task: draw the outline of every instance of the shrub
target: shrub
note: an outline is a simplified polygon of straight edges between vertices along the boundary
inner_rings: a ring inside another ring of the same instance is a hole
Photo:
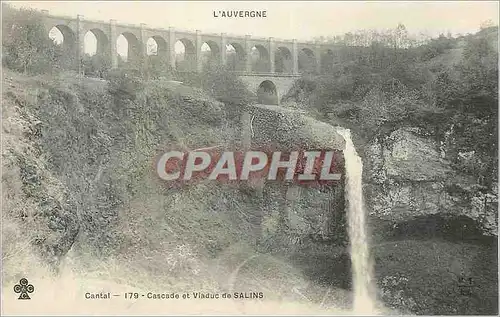
[[[219,65],[210,64],[200,73],[178,73],[176,77],[187,85],[201,88],[217,100],[225,104],[228,119],[234,119],[238,118],[245,106],[256,101],[256,95],[249,91],[247,86],[238,76],[238,75]]]
[[[83,57],[82,63],[83,65],[84,74],[87,75],[101,78],[105,78],[108,72],[111,68],[111,60],[108,56],[100,54],[96,54],[91,56],[87,54]]]
[[[172,77],[172,69],[168,63],[167,59],[162,56],[155,55],[147,56],[147,61],[146,72],[148,76],[152,79],[158,79],[162,77],[166,77],[168,78]]]
[[[140,71],[136,69],[132,68],[125,68],[121,69],[114,69],[108,72],[106,78],[108,81],[108,91],[111,95],[120,100],[135,100],[139,91],[143,90],[144,86],[142,77]]]
[[[226,70],[224,67],[213,66],[204,70],[201,74],[201,85],[203,89],[207,91],[218,100],[228,105],[243,107],[253,101],[254,96],[248,89],[245,83],[235,74]]]
[[[62,56],[69,56],[72,54],[64,54],[64,48],[57,45],[49,38],[42,22],[42,18],[40,13],[31,9],[14,9],[7,5],[2,3],[2,25],[3,65],[11,69],[19,72],[37,74],[44,73],[58,69],[66,65],[62,61]]]

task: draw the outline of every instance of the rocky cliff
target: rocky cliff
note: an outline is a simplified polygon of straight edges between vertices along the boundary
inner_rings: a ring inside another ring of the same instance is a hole
[[[322,186],[300,186],[296,184],[280,184],[270,181],[261,182],[259,190],[263,198],[263,209],[262,232],[264,240],[279,239],[287,236],[292,244],[300,243],[305,240],[319,241],[343,245],[347,242],[345,221],[344,194],[344,173],[343,150],[345,146],[345,141],[332,125],[316,120],[299,110],[276,106],[260,105],[252,105],[243,117],[243,128],[247,127],[249,144],[254,149],[267,149],[272,148],[286,152],[302,150],[329,150],[336,151],[335,162],[336,169],[342,174],[342,179],[331,184]]]
[[[396,223],[415,219],[422,216],[439,215],[448,218],[466,217],[472,219],[485,235],[497,235],[497,209],[498,199],[496,187],[490,189],[478,184],[473,177],[452,167],[446,156],[446,149],[421,130],[417,128],[402,128],[386,136],[375,139],[365,150],[364,159],[365,163],[364,178],[366,183],[367,205],[373,216]]]

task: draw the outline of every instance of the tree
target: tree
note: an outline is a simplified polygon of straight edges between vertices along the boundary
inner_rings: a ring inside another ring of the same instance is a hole
[[[480,30],[486,29],[494,26],[494,24],[492,20],[491,19],[481,22],[480,26]]]
[[[91,56],[87,53],[83,58],[82,65],[83,63],[84,74],[101,78],[105,78],[107,73],[111,68],[111,61],[108,55],[100,54],[96,54]]]
[[[406,48],[408,44],[408,33],[406,27],[401,23],[399,23],[395,30],[394,35],[394,47],[398,49],[401,48]]]
[[[158,54],[158,50],[157,43],[155,42],[148,42],[147,45],[147,54],[150,55],[156,55]]]
[[[246,84],[234,73],[230,71],[225,67],[219,65],[215,65],[206,69],[200,74],[199,83],[202,89],[203,89],[219,101],[224,103],[228,112],[228,118],[238,118],[243,108],[253,101],[255,96],[248,89]]]
[[[3,53],[4,54],[3,61],[4,65],[14,70],[26,73],[41,73],[54,70],[58,61],[58,57],[64,55],[54,42],[49,38],[42,21],[42,17],[40,13],[31,9],[15,9],[6,4],[2,3],[2,27],[3,33],[2,37]]]
[[[447,110],[446,120],[441,124],[454,127],[452,136],[456,152],[465,151],[474,151],[479,163],[475,165],[475,170],[471,171],[473,175],[481,179],[480,183],[489,186],[497,180],[498,150],[498,53],[488,41],[487,34],[480,33],[468,38],[463,52],[462,59],[452,71],[448,70],[440,74],[436,83],[436,89],[437,103]]]
[[[147,63],[146,72],[148,76],[153,79],[157,79],[161,77],[165,77],[170,75],[172,71],[167,59],[165,57],[156,55],[151,55],[147,57]]]

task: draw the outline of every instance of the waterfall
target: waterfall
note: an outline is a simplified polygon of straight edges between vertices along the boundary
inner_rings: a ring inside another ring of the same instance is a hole
[[[346,183],[345,192],[347,200],[348,209],[347,213],[348,223],[348,232],[350,243],[350,249],[353,292],[353,309],[355,313],[370,314],[375,314],[375,301],[373,280],[374,274],[374,268],[369,253],[369,244],[367,230],[365,209],[363,200],[362,179],[362,175],[363,165],[361,159],[358,155],[351,139],[351,134],[349,129],[338,128],[337,132],[343,136],[346,142],[346,146],[344,152]]]

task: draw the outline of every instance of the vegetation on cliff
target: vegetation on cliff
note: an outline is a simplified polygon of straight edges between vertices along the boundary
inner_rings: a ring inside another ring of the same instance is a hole
[[[299,80],[284,100],[294,99],[312,106],[323,120],[347,126],[361,136],[365,144],[378,137],[388,135],[399,128],[408,127],[421,127],[438,142],[444,142],[448,146],[447,157],[456,169],[463,170],[476,177],[480,184],[490,187],[497,181],[498,149],[497,135],[498,99],[498,56],[497,43],[498,27],[487,27],[477,33],[457,38],[442,36],[424,45],[416,46],[386,46],[374,41],[371,46],[358,49],[345,47],[331,73]],[[460,155],[464,153],[474,153],[474,163],[466,166],[461,163]],[[406,38],[404,34],[398,37]]]
[[[204,183],[182,188],[167,188],[155,175],[154,158],[169,148],[191,149],[238,142],[237,120],[241,111],[254,97],[236,76],[222,69],[211,69],[201,74],[175,74],[152,56],[145,71],[130,63],[117,71],[109,71],[109,61],[98,56],[84,58],[82,68],[87,78],[75,73],[75,63],[41,31],[40,17],[34,11],[3,11],[3,41],[2,62],[5,67],[3,82],[3,183],[2,242],[3,278],[13,282],[17,272],[30,273],[35,269],[26,251],[31,249],[56,271],[69,259],[84,267],[83,272],[111,278],[125,275],[126,282],[147,288],[168,286],[172,289],[231,290],[238,284],[240,290],[263,290],[267,297],[307,298],[325,304],[331,288],[349,289],[349,260],[346,256],[344,228],[334,228],[318,214],[328,193],[308,192],[294,207],[293,224],[303,233],[322,226],[320,236],[332,235],[342,246],[340,251],[321,241],[297,246],[287,261],[267,252],[291,245],[283,233],[284,202],[282,188],[268,187],[261,198],[250,189]],[[446,157],[454,169],[469,174],[482,192],[490,190],[497,181],[497,53],[490,44],[497,28],[486,28],[477,34],[456,39],[443,36],[419,47],[373,45],[365,48],[345,47],[340,62],[326,75],[300,80],[287,98],[312,105],[321,119],[353,129],[360,154],[368,150],[364,145],[378,138],[402,135],[419,146],[429,139],[444,143]],[[416,239],[374,245],[382,300],[392,307],[420,313],[490,313],[496,309],[494,260],[490,247],[472,246],[463,247],[454,243],[420,242]],[[487,303],[457,295],[453,278],[467,269],[481,285],[475,294]],[[434,163],[437,153],[418,152],[421,165],[409,168],[412,176]],[[459,251],[466,253],[449,273],[448,266]],[[423,138],[401,133],[416,127]],[[428,174],[434,177],[441,166],[436,163]],[[426,225],[411,227],[427,234]],[[340,300],[348,305],[349,298],[344,294]],[[387,227],[387,234],[400,230]],[[429,270],[428,263],[438,263]]]
[[[284,100],[308,105],[320,120],[350,128],[353,132],[355,144],[364,161],[364,177],[367,208],[372,216],[372,226],[375,243],[374,250],[382,296],[390,306],[423,314],[498,310],[497,277],[490,268],[496,266],[498,222],[498,27],[484,27],[477,33],[455,38],[443,35],[426,43],[411,43],[404,30],[402,25],[380,42],[374,41],[370,45],[357,47],[345,46],[340,52],[336,63],[329,74],[313,75],[300,79]],[[466,276],[476,281],[472,296],[463,296],[457,291],[456,278]],[[440,263],[452,248],[460,249],[459,264],[429,267],[425,263]],[[418,239],[434,239],[452,241],[430,245],[425,242],[414,243],[413,232],[418,232]],[[386,241],[394,236],[404,240],[391,244]],[[484,308],[475,298],[484,298]],[[438,287],[434,282],[439,277],[442,282]],[[359,33],[358,42],[364,37]],[[484,235],[493,236],[485,240]]]
[[[4,53],[4,62],[3,128],[9,141],[4,147],[4,169],[12,171],[4,176],[4,206],[11,206],[9,213],[1,213],[4,230],[3,277],[10,282],[20,273],[28,274],[36,269],[30,250],[56,273],[70,261],[87,274],[109,275],[112,279],[127,275],[128,284],[142,284],[146,288],[170,285],[172,289],[182,289],[185,285],[198,290],[231,290],[237,284],[241,290],[258,288],[266,293],[266,297],[281,296],[298,297],[291,291],[297,283],[302,283],[301,274],[276,257],[262,254],[239,270],[239,265],[255,255],[260,239],[261,199],[254,196],[251,191],[227,185],[202,183],[182,188],[169,188],[156,177],[154,166],[157,155],[172,148],[185,150],[217,145],[230,145],[239,141],[233,124],[237,121],[239,112],[253,97],[238,78],[222,69],[182,78],[175,74],[145,78],[131,65],[120,70],[105,72],[105,80],[80,76],[70,69],[55,68],[49,63],[39,69],[26,62],[26,55],[9,55]],[[25,45],[42,57],[51,55],[51,45],[46,51],[23,33],[14,41],[8,40],[9,45]],[[36,30],[41,27],[36,12],[28,12],[31,17],[27,26]],[[259,282],[250,277],[262,269]],[[181,79],[186,85],[170,79]],[[16,65],[28,65],[24,70]],[[7,31],[15,28],[4,26]],[[14,19],[17,24],[24,20]]]

